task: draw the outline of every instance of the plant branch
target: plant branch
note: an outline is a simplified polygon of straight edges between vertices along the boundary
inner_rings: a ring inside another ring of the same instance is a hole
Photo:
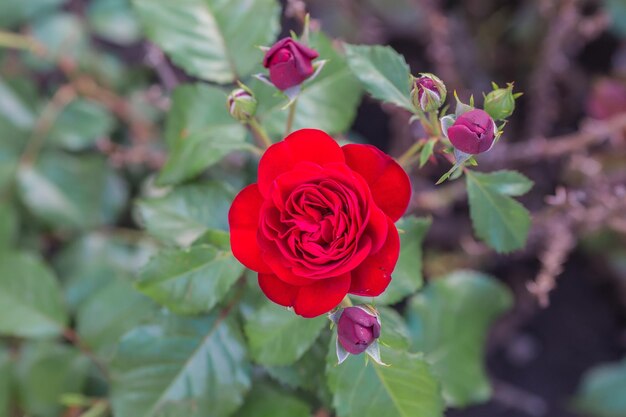
[[[270,147],[273,143],[267,134],[265,130],[261,125],[256,118],[252,117],[247,124],[261,147],[266,149]]]
[[[297,97],[289,107],[289,110],[286,125],[285,132],[285,136],[289,135],[291,133],[295,116],[297,104],[298,103],[298,99]]]
[[[0,30],[0,47],[15,49],[26,50],[34,53],[38,55],[44,55],[46,52],[44,46],[35,39],[29,36],[24,35]]]

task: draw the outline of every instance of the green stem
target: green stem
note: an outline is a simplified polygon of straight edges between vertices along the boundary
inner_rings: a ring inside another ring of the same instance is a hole
[[[340,304],[340,307],[344,308],[351,307],[353,306],[352,302],[349,297],[350,296],[346,295]]]
[[[295,115],[298,100],[297,97],[289,107],[289,111],[287,121],[286,123],[285,136],[289,135],[291,133]]]
[[[43,46],[37,41],[33,38],[23,35],[15,33],[4,31],[0,31],[0,47],[26,50],[37,53],[41,54],[45,53]]]
[[[265,130],[260,124],[256,118],[251,118],[248,122],[249,127],[250,127],[253,133],[260,141],[264,148],[269,148],[273,143],[271,139],[270,139]]]

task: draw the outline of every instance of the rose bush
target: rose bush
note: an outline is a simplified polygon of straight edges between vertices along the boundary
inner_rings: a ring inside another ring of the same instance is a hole
[[[278,304],[293,307],[296,313],[305,317],[314,317],[334,309],[348,293],[363,296],[378,296],[388,287],[399,253],[399,237],[394,223],[406,210],[412,192],[407,174],[394,160],[373,146],[352,144],[341,147],[327,133],[312,129],[304,129],[293,133],[282,141],[271,146],[259,161],[258,182],[243,189],[234,200],[229,215],[232,251],[236,258],[247,267],[257,272],[260,287],[268,298]]]

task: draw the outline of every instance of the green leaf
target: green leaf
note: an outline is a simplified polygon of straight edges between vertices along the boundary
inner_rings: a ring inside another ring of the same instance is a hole
[[[333,405],[339,417],[376,417],[380,416],[391,417],[442,417],[444,406],[437,382],[433,376],[428,364],[420,354],[414,354],[396,350],[381,346],[382,360],[390,366],[379,365],[370,360],[366,363],[364,355],[351,355],[340,365],[336,365],[335,344],[333,339],[328,357],[327,370],[329,387],[334,394]]]
[[[9,351],[0,344],[0,415],[5,416],[9,416],[10,408],[12,400],[12,360]]]
[[[420,153],[419,163],[419,167],[421,168],[428,162],[429,158],[433,155],[433,151],[434,147],[438,140],[436,139],[429,139],[424,145]]]
[[[413,344],[413,349],[424,352],[442,384],[444,397],[448,403],[454,406],[463,406],[487,400],[491,393],[490,385],[484,370],[483,361],[483,350],[487,332],[491,322],[512,306],[512,297],[510,292],[505,286],[489,276],[474,272],[466,271],[455,273],[429,283],[425,289],[411,299],[406,313]]]
[[[73,241],[60,252],[54,260],[55,268],[63,279],[65,298],[70,308],[74,311],[95,294],[112,282],[119,280],[130,282],[137,271],[155,254],[157,250],[152,241],[142,240],[133,240],[132,243],[119,236],[113,236],[102,233],[91,233]]]
[[[174,2],[167,0],[134,0],[134,5],[148,37],[165,51],[175,63],[186,70],[189,74],[203,79],[220,83],[228,83],[252,73],[262,60],[263,54],[257,47],[271,43],[278,33],[280,8],[275,0],[182,0]]]
[[[158,307],[149,299],[134,289],[131,283],[121,279],[113,279],[108,285],[96,292],[81,305],[77,312],[77,332],[82,343],[93,351],[99,356],[107,361],[111,359],[120,338],[128,331],[155,316]]]
[[[467,171],[466,175],[470,209],[470,213],[475,232],[478,237],[498,252],[510,252],[524,247],[531,223],[530,213],[521,204],[509,197],[509,195],[516,196],[523,194],[531,188],[532,182],[522,175],[512,171],[499,171],[489,174]]]
[[[231,414],[242,404],[244,395],[250,386],[250,367],[246,360],[246,353],[242,337],[233,319],[216,314],[211,316],[195,319],[171,316],[164,319],[163,323],[143,326],[131,331],[122,339],[112,366],[112,406],[115,417],[165,417],[174,416],[197,417],[225,417]]]
[[[0,1],[0,27],[9,27],[14,26],[20,23],[34,18],[39,15],[43,15],[54,9],[62,4],[65,0],[22,0],[18,1]]]
[[[20,337],[51,337],[61,334],[67,322],[67,316],[63,305],[59,286],[53,273],[38,259],[30,255],[23,253],[0,252],[0,307],[0,333]]]
[[[265,383],[261,382],[254,385],[247,397],[243,407],[234,415],[237,417],[310,417],[310,406],[296,397],[289,393],[272,387]]]
[[[35,415],[39,417],[58,417],[62,410],[61,398],[64,394],[81,392],[85,384],[88,370],[90,365],[89,360],[74,348],[66,345],[47,343],[28,344],[22,349],[20,357],[16,367],[16,376],[20,408],[28,415]]]
[[[36,119],[34,111],[30,108],[14,89],[1,78],[0,79],[0,118],[6,119],[8,121],[14,126],[23,129],[29,129],[33,127]],[[4,2],[1,4],[9,4]],[[5,134],[4,130],[2,133]]]
[[[222,250],[206,244],[185,249],[178,249],[162,251],[152,258],[141,272],[137,284],[138,289],[172,311],[179,314],[197,314],[211,310],[227,293],[232,286],[242,274],[244,270],[243,266],[237,261],[229,250]]]
[[[577,394],[574,400],[574,407],[584,414],[595,417],[623,417],[626,413],[626,397],[624,394],[626,391],[626,360],[622,360],[621,362],[601,365],[590,369],[583,376],[582,381]]]
[[[233,151],[247,149],[252,146],[246,142],[246,131],[244,127],[230,116],[226,106],[227,97],[226,93],[215,87],[201,84],[180,86],[173,92],[172,106],[167,120],[166,135],[166,140],[172,150],[168,160],[158,176],[157,183],[162,185],[177,183],[192,178]]]
[[[245,332],[249,342],[251,355],[256,362],[265,365],[288,365],[299,359],[310,347],[323,329],[329,322],[325,315],[310,319],[304,318],[285,308],[272,303],[268,302],[247,321],[245,327]]]
[[[97,140],[101,138],[109,135],[115,126],[115,121],[113,117],[107,109],[98,103],[84,99],[79,99],[72,102],[64,108],[52,127],[46,142],[73,151],[83,150],[94,145]]]
[[[350,69],[362,83],[369,94],[382,101],[392,103],[411,112],[416,112],[410,98],[410,69],[403,56],[397,53],[392,47],[376,45],[373,46],[345,44],[347,58]]]
[[[312,32],[310,38],[310,46],[318,51],[321,59],[328,60],[318,76],[311,81],[305,81],[298,99],[293,126],[293,130],[305,128],[315,128],[323,130],[329,134],[345,132],[349,129],[356,115],[356,110],[361,98],[361,89],[357,80],[347,66],[346,59],[335,50],[330,39],[320,32]],[[282,109],[288,100],[281,94],[277,94],[276,89],[259,81],[253,81],[250,85],[254,91],[259,103],[257,114],[271,137],[278,138],[283,138],[288,113],[288,109]]]
[[[141,222],[152,235],[166,242],[173,243],[183,246],[187,246],[210,229],[228,230],[228,213],[232,200],[232,193],[221,184],[217,182],[203,182],[205,183],[177,187],[165,196],[161,197],[140,199],[137,204],[138,214]]]
[[[398,261],[392,275],[392,279],[387,289],[379,296],[375,298],[375,303],[384,305],[393,304],[414,293],[423,285],[422,266],[422,242],[431,224],[431,219],[427,218],[404,217],[397,224],[400,234],[400,253]]]
[[[0,201],[0,251],[6,247],[10,247],[17,235],[18,229],[18,218],[17,213],[12,205]]]
[[[408,350],[410,343],[409,331],[404,319],[393,309],[386,307],[378,307],[377,310],[378,310],[381,323],[381,334],[379,340],[382,345],[399,350]]]
[[[89,3],[87,11],[87,15],[90,25],[98,36],[115,43],[123,45],[128,45],[138,41],[141,36],[141,31],[137,20],[131,7],[129,0],[95,0]]]
[[[23,202],[38,219],[51,226],[70,230],[85,229],[114,222],[126,203],[128,192],[126,184],[107,164],[103,158],[95,156],[76,156],[55,152],[46,152],[39,155],[34,165],[24,164],[18,169],[18,191]]]

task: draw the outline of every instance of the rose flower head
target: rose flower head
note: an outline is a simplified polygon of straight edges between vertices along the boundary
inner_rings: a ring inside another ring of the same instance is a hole
[[[295,132],[269,148],[259,162],[258,182],[243,189],[234,199],[229,214],[230,236],[233,254],[245,266],[257,272],[260,288],[270,300],[280,305],[291,307],[302,317],[315,317],[334,309],[348,293],[372,297],[381,294],[388,285],[399,254],[399,237],[394,223],[405,212],[412,191],[407,174],[393,159],[373,146],[353,144],[340,147],[335,140],[320,130],[304,129]]]
[[[452,125],[447,130],[447,135],[449,140],[456,149],[467,154],[479,154],[488,151],[493,145],[496,135],[495,121],[484,110],[474,109],[461,114]]]
[[[263,60],[263,66],[269,69],[269,76],[270,80],[275,87],[282,91],[299,85],[314,74],[314,69],[312,61],[319,56],[316,51],[289,37],[282,39],[274,44],[266,53]]]

